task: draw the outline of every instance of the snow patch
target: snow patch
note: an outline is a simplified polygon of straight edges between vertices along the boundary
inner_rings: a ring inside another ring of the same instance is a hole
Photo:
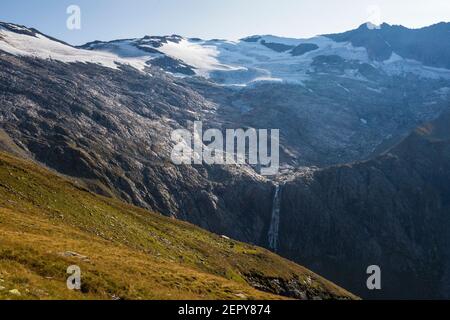
[[[450,79],[450,70],[442,68],[431,67],[425,66],[420,62],[412,59],[406,59],[402,57],[395,53],[393,53],[389,59],[382,62],[378,62],[374,63],[376,67],[378,67],[386,72],[391,75],[402,75],[410,73],[424,78],[435,79]]]
[[[197,42],[191,42],[185,39],[183,39],[177,43],[169,41],[161,46],[158,50],[171,57],[180,60],[196,69],[197,74],[208,78],[211,71],[230,71],[244,69],[241,67],[234,67],[220,62],[217,58],[220,52],[217,49],[217,47],[205,45],[201,45]]]
[[[118,64],[122,64],[129,65],[139,70],[143,71],[146,66],[144,59],[134,59],[136,58],[123,59],[114,54],[100,51],[93,51],[78,49],[50,39],[41,34],[37,33],[35,36],[31,36],[10,31],[4,27],[0,27],[0,50],[4,51],[13,55],[20,56],[29,56],[47,60],[54,60],[66,63],[92,63],[97,64],[114,69],[118,69]]]

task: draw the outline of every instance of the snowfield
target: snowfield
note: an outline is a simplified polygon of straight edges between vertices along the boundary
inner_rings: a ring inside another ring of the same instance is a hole
[[[342,63],[351,62],[368,64],[389,75],[402,75],[410,73],[426,78],[437,79],[441,78],[450,79],[450,70],[428,67],[417,61],[403,58],[394,52],[388,60],[380,62],[371,60],[365,47],[354,47],[350,42],[337,42],[325,36],[320,36],[309,39],[297,39],[272,36],[254,36],[237,41],[189,39],[174,35],[162,37],[149,37],[102,42],[97,41],[78,48],[53,40],[33,30],[11,24],[0,24],[0,50],[19,56],[29,56],[60,61],[66,63],[92,63],[115,69],[121,64],[125,64],[144,72],[147,65],[155,65],[176,76],[198,76],[210,79],[221,85],[232,86],[245,86],[258,82],[282,82],[302,84],[310,78],[310,74],[314,69],[313,62],[319,57],[336,56]],[[358,70],[344,66],[343,77],[364,81],[368,81]],[[314,48],[294,55],[294,49],[301,45]]]
[[[100,52],[78,49],[51,39],[39,33],[35,33],[34,36],[26,34],[11,31],[0,25],[0,50],[4,51],[11,54],[19,56],[29,56],[49,60],[55,60],[67,63],[92,63],[101,65],[113,69],[117,69],[119,64],[125,64],[142,71],[146,68],[146,58],[130,58],[124,59],[113,53]],[[21,27],[13,25],[8,25],[19,31],[25,31],[32,32],[31,30]]]
[[[201,44],[195,42],[191,42],[186,39],[183,39],[179,42],[170,42],[163,44],[161,48],[158,48],[159,51],[169,56],[180,60],[196,69],[198,75],[206,77],[213,71],[233,71],[245,69],[245,68],[238,66],[233,67],[233,66],[225,64],[218,60],[220,52],[216,46]]]

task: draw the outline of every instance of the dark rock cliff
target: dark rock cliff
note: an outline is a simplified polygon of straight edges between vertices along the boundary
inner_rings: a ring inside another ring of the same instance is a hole
[[[450,298],[449,280],[450,260],[450,128],[450,115],[446,114],[437,120],[418,129],[393,149],[373,160],[319,170],[302,176],[284,185],[282,197],[279,253],[300,262],[365,298]],[[382,272],[382,291],[369,291],[366,286],[367,275],[366,270],[369,265],[380,265]]]

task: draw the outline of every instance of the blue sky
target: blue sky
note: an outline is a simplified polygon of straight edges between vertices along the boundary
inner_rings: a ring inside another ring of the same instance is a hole
[[[317,0],[313,1],[295,0],[69,0],[0,0],[0,20],[34,27],[45,33],[73,44],[80,44],[94,40],[107,40],[152,35],[178,34],[189,37],[238,39],[248,35],[261,34],[270,34],[293,37],[307,37],[327,33],[339,32],[351,29],[368,20],[373,14],[373,5],[377,8],[377,14],[382,21],[414,28],[428,25],[442,21],[450,21],[450,0]],[[81,8],[81,30],[69,30],[66,26],[67,15],[66,8],[73,3]]]

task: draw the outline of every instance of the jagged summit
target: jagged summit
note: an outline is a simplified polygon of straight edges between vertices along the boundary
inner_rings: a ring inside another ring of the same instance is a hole
[[[379,28],[369,28],[366,23],[354,30],[338,34],[330,34],[325,36],[339,43],[350,43],[356,47],[362,47],[366,49],[371,60],[378,61],[388,61],[393,55],[405,59],[419,62],[426,66],[440,68],[450,69],[450,57],[447,52],[450,52],[450,23],[446,23],[442,22],[431,26],[417,29],[409,29],[400,25],[390,25],[384,22]]]

